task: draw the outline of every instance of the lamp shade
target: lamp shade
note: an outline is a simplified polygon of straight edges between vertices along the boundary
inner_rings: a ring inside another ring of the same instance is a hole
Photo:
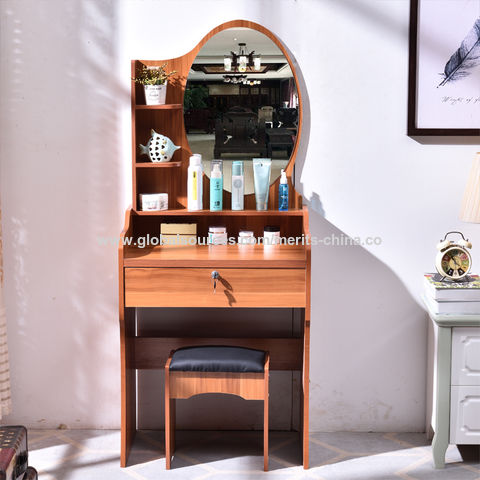
[[[460,215],[462,221],[474,223],[480,223],[480,152],[477,153],[472,165],[463,197]]]
[[[242,54],[239,58],[239,64],[238,71],[241,72],[246,72],[247,66],[247,57],[243,55]]]
[[[228,72],[230,72],[232,68],[232,58],[228,56],[225,56],[224,59],[224,70]]]

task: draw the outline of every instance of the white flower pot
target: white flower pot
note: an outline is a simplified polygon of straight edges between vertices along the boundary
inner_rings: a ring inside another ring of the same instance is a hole
[[[161,105],[165,104],[167,84],[162,85],[144,85],[144,89],[145,95],[146,105]]]

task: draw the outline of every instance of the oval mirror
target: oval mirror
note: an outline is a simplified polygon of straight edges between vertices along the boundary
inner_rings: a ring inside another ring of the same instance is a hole
[[[224,190],[231,191],[231,162],[240,160],[244,161],[245,195],[254,193],[252,158],[272,158],[271,185],[280,176],[281,170],[286,167],[294,150],[298,130],[299,100],[297,86],[288,61],[278,46],[268,37],[259,31],[249,28],[229,28],[218,33],[208,40],[198,53],[189,72],[184,97],[184,118],[188,141],[192,152],[201,154],[205,174],[210,177],[210,164],[212,159],[223,159]]]

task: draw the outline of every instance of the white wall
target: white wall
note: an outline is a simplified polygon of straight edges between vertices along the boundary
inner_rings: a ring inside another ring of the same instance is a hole
[[[255,0],[69,1],[5,0],[1,2],[1,196],[3,215],[6,296],[14,410],[6,421],[37,427],[57,426],[110,428],[119,426],[119,341],[117,318],[117,263],[115,246],[99,246],[98,235],[118,236],[123,220],[123,210],[130,203],[129,62],[131,58],[169,58],[187,53],[210,29],[228,20],[242,18],[264,24],[288,46],[300,65],[308,92],[310,115],[307,157],[300,162],[301,180],[299,187],[311,201],[311,231],[321,237],[343,233],[352,237],[381,236],[381,247],[316,247],[313,251],[313,298],[311,388],[311,429],[318,430],[422,431],[424,427],[426,358],[426,319],[420,300],[422,272],[433,270],[436,241],[449,229],[460,228],[474,241],[473,263],[480,265],[480,234],[477,225],[461,224],[457,215],[462,191],[476,145],[422,145],[406,136],[409,0]]]

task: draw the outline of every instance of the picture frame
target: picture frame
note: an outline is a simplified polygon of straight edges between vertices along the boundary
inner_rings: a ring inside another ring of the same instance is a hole
[[[446,0],[410,0],[409,61],[408,102],[408,115],[407,136],[480,136],[480,68],[480,51],[477,59],[475,54],[470,56],[459,53],[467,51],[464,47],[471,47],[474,29],[480,28],[480,0],[461,0],[462,6],[458,1]],[[480,41],[476,48],[480,49]]]

